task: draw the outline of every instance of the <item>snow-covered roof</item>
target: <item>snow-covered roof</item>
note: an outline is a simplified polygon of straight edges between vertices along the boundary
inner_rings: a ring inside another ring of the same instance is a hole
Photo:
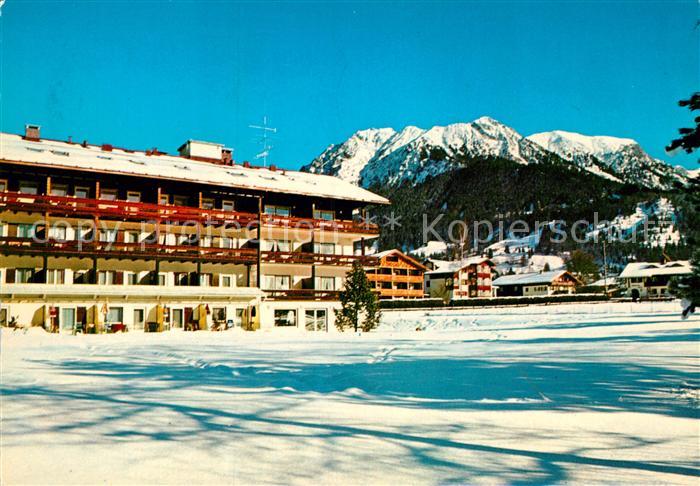
[[[624,278],[649,277],[660,275],[682,275],[692,273],[692,268],[690,262],[686,260],[681,260],[677,261],[673,261],[662,264],[650,262],[639,262],[629,263],[621,273],[619,277]]]
[[[424,270],[427,270],[427,267],[418,261],[414,258],[404,253],[397,249],[392,249],[373,254],[372,256],[380,259],[386,256],[391,254],[395,254],[400,257],[410,262]]]
[[[33,141],[14,134],[0,133],[0,157],[3,161],[67,169],[117,174],[209,184],[255,190],[297,194],[355,201],[366,203],[389,204],[388,199],[335,177],[278,169],[274,171],[266,168],[248,168],[238,165],[221,165],[170,155],[148,155],[143,152],[114,148],[110,151],[105,151],[99,146],[78,144],[44,139]]]
[[[426,272],[426,275],[440,274],[455,273],[468,266],[485,262],[492,263],[487,257],[475,256],[462,260],[445,262],[437,267],[436,269]],[[440,262],[439,260],[435,260],[435,262]]]
[[[557,270],[538,273],[526,273],[502,276],[493,281],[493,286],[520,285],[550,284],[556,279],[568,272],[565,270]]]

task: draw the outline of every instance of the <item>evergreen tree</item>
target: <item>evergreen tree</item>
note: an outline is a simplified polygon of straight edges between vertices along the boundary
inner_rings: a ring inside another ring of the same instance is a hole
[[[344,290],[340,292],[341,309],[335,309],[336,321],[336,327],[341,331],[352,329],[356,332],[360,326],[363,331],[367,332],[377,327],[380,319],[379,303],[377,296],[373,291],[371,285],[361,264],[356,260],[346,276]]]
[[[567,270],[583,280],[583,281],[587,283],[599,279],[599,269],[592,254],[580,250],[576,250],[572,252],[570,260],[566,263]]]
[[[690,301],[691,305],[700,306],[700,232],[697,215],[700,214],[700,180],[696,178],[690,182],[689,195],[690,204],[695,213],[691,215],[692,222],[689,227],[688,242],[691,247],[695,247],[691,260],[693,272],[688,276],[672,279],[669,286],[669,292],[673,295]],[[680,148],[686,152],[691,153],[700,147],[700,117],[695,118],[696,127],[678,129],[681,137],[672,141],[666,150],[670,151]],[[683,107],[687,106],[692,111],[700,110],[700,93],[694,93],[689,100],[680,100],[679,105]]]

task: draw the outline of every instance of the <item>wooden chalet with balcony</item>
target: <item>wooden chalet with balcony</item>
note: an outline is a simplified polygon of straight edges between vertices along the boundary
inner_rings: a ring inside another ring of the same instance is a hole
[[[412,298],[424,298],[423,274],[428,269],[422,264],[411,257],[397,250],[393,249],[373,255],[379,261],[376,265],[366,268],[366,274],[381,299]]]

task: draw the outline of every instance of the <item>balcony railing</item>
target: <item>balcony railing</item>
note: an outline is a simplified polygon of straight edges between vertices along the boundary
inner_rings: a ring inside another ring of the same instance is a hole
[[[239,248],[235,249],[186,245],[173,245],[138,243],[87,241],[48,239],[44,241],[31,238],[11,237],[0,237],[0,252],[23,255],[43,255],[109,258],[137,258],[146,259],[206,261],[229,263],[242,263],[251,264],[257,262],[257,248]],[[364,267],[378,264],[378,259],[371,256],[334,255],[298,252],[281,252],[263,251],[260,256],[263,263],[315,264],[349,266],[358,259]]]
[[[383,282],[412,283],[423,283],[423,275],[402,275],[380,274],[368,273],[368,279],[371,281]]]
[[[292,289],[290,290],[265,290],[265,294],[267,298],[275,300],[338,300],[340,291],[338,291],[303,289]]]
[[[126,201],[79,198],[70,196],[36,195],[8,191],[0,192],[0,210],[6,210],[58,215],[65,217],[100,218],[135,221],[170,222],[196,222],[207,225],[231,225],[243,228],[256,228],[261,220],[262,225],[304,230],[308,229],[366,234],[375,234],[379,232],[378,225],[353,221],[290,217],[262,214],[259,218],[257,213],[197,208],[186,206],[166,205]]]

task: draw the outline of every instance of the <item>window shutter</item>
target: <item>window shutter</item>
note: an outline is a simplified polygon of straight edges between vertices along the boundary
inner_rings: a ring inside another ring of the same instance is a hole
[[[17,237],[18,230],[18,226],[14,224],[10,224],[9,226],[8,224],[8,237]]]
[[[124,272],[122,271],[119,271],[115,272],[115,284],[118,285],[122,285],[124,282]]]
[[[220,276],[219,274],[211,274],[211,286],[216,287],[218,287],[219,286]]]
[[[15,274],[16,272],[14,268],[8,268],[6,271],[6,283],[15,283]]]

